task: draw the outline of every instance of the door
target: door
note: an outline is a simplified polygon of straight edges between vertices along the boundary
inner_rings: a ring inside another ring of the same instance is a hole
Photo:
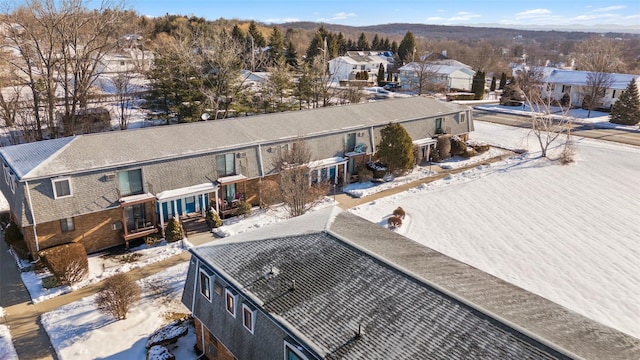
[[[196,203],[195,196],[185,197],[185,206],[186,212],[187,214],[196,212]]]

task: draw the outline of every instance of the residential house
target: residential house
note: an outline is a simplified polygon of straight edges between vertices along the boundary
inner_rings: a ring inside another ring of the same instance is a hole
[[[152,52],[148,51],[144,51],[137,48],[129,48],[118,51],[105,54],[96,65],[95,74],[99,75],[103,74],[105,75],[125,73],[143,73],[149,70],[153,63],[154,56]]]
[[[559,359],[582,358],[632,359],[640,355],[640,341],[590,320],[569,310],[410,240],[350,213],[329,208],[190,250],[192,255],[182,297],[183,304],[189,308],[195,318],[196,346],[207,359],[271,360],[360,359]]]
[[[475,72],[470,67],[455,60],[448,60],[428,62],[412,62],[399,68],[399,81],[403,90],[411,90],[417,88],[420,82],[420,78],[425,76],[431,82],[448,91],[454,90],[457,91],[471,91],[471,87]]]
[[[369,83],[374,83],[377,81],[377,77],[380,65],[382,64],[386,75],[388,65],[389,63],[386,56],[380,55],[376,52],[372,53],[366,52],[349,52],[347,56],[342,56],[329,60],[329,72],[333,80],[336,81],[347,82],[356,80],[356,74],[364,72],[368,74],[368,78],[366,81]]]
[[[570,94],[571,105],[577,107],[581,107],[583,103],[585,94],[588,91],[589,77],[590,72],[586,71],[567,70],[559,69],[547,68],[543,71],[542,86],[542,97],[547,97],[559,101],[566,94]],[[611,80],[611,84],[607,86],[599,107],[605,109],[610,109],[624,91],[632,80],[640,90],[640,75],[610,73]]]
[[[370,103],[183,124],[67,137],[0,148],[4,177],[0,188],[10,204],[12,217],[22,230],[32,255],[41,249],[68,242],[81,242],[90,253],[152,234],[170,218],[180,218],[189,214],[204,216],[204,211],[211,205],[224,216],[233,212],[233,206],[243,200],[255,205],[260,203],[260,184],[263,179],[278,179],[276,163],[280,153],[289,149],[296,140],[301,139],[307,143],[313,156],[309,181],[326,181],[336,184],[346,184],[364,162],[374,156],[381,130],[391,122],[401,124],[415,141],[422,141],[424,148],[432,137],[443,132],[464,137],[474,129],[469,107],[426,98],[415,97]]]

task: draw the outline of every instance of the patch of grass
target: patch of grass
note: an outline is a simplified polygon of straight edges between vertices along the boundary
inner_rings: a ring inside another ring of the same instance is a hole
[[[43,288],[48,289],[54,288],[59,286],[60,285],[55,276],[51,275],[43,278],[42,279],[42,284]]]
[[[168,311],[163,313],[162,314],[162,318],[169,322],[176,320],[182,320],[188,318],[190,315],[187,313],[185,313]]]

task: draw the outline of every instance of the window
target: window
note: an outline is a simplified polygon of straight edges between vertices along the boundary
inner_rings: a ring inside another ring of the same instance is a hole
[[[208,274],[201,270],[200,271],[200,292],[207,300],[211,301],[211,278]]]
[[[345,145],[345,152],[353,152],[355,148],[356,144],[356,133],[350,133],[345,135],[344,143]]]
[[[67,178],[63,178],[61,179],[52,179],[52,181],[54,192],[54,197],[55,199],[67,197],[71,196],[71,191],[70,180]]]
[[[16,187],[16,183],[15,176],[13,173],[14,172],[9,172],[8,178],[9,180],[9,185],[12,192],[13,193],[15,194]]]
[[[61,230],[64,233],[69,232],[75,230],[73,219],[74,218],[68,218],[60,220]]]
[[[129,231],[142,229],[147,227],[146,211],[145,204],[138,204],[134,205],[125,207],[125,214],[127,229]]]
[[[252,335],[254,332],[255,320],[256,310],[252,309],[247,304],[243,304],[243,325]]]
[[[292,345],[285,341],[284,345],[285,349],[284,354],[285,352],[285,360],[309,360],[303,355],[302,351],[302,347]]]
[[[460,123],[465,123],[466,119],[466,115],[465,113],[461,113],[460,116]]]
[[[230,289],[225,289],[225,299],[226,309],[229,314],[231,314],[235,319],[236,315],[237,294],[233,293]]]
[[[221,177],[235,174],[235,154],[231,153],[231,154],[220,155],[216,156],[217,177]]]
[[[436,118],[435,123],[435,130],[436,134],[440,134],[444,133],[443,128],[443,118]]]
[[[571,91],[571,86],[567,85],[563,85],[562,90],[563,93],[570,93]]]
[[[140,194],[144,192],[143,188],[142,175],[142,169],[136,169],[134,170],[124,171],[118,172],[118,183],[120,192],[120,196],[126,196]]]

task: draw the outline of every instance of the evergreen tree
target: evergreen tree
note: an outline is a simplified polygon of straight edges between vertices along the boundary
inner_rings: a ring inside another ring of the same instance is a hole
[[[382,45],[381,46],[381,50],[386,51],[388,51],[392,49],[392,47],[389,41],[389,37],[385,38]]]
[[[391,123],[381,130],[381,141],[377,148],[377,156],[379,160],[386,164],[389,172],[396,175],[406,173],[414,168],[414,159],[412,139],[406,130],[401,124]]]
[[[500,83],[499,88],[500,90],[504,89],[507,81],[507,75],[503,72],[501,75]]]
[[[285,51],[286,64],[290,66],[295,69],[299,68],[298,67],[298,55],[292,41],[289,41],[287,47]]]
[[[381,83],[384,81],[385,77],[385,72],[384,65],[381,63],[379,66],[377,77],[377,81],[379,85]]]
[[[490,87],[490,91],[495,91],[496,87],[496,77],[494,76],[493,75]]]
[[[474,97],[475,100],[480,100],[483,98],[484,94],[485,77],[484,72],[480,71],[477,71],[474,76],[472,82],[472,92],[475,94]]]
[[[272,66],[283,62],[285,58],[284,49],[284,36],[277,26],[274,26],[270,35],[268,44],[269,48],[268,53],[268,65]]]
[[[371,50],[377,51],[381,50],[381,43],[377,33],[375,34],[371,44]]]
[[[409,30],[405,35],[398,48],[398,56],[401,62],[405,64],[411,61],[416,47],[416,41],[414,35]]]
[[[398,45],[396,41],[394,40],[391,44],[390,49],[394,54],[396,57],[398,54]]]
[[[345,54],[348,49],[347,45],[347,41],[344,36],[341,32],[339,32],[336,38],[337,52],[336,56],[341,56]]]
[[[357,46],[358,50],[365,51],[366,51],[370,50],[370,46],[365,34],[363,33],[362,32],[357,41]]]
[[[236,24],[233,28],[231,34],[232,38],[236,40],[239,44],[244,44],[246,40],[246,36],[243,30]]]
[[[632,79],[623,93],[613,105],[610,114],[610,122],[612,123],[626,125],[635,125],[640,123],[640,98],[638,92],[638,88],[636,83],[636,79]]]
[[[308,63],[312,63],[315,57],[322,53],[322,49],[324,48],[324,41],[320,32],[316,32],[316,33],[312,39],[306,53],[306,60]]]
[[[266,41],[264,37],[258,29],[256,23],[253,21],[251,21],[248,30],[249,35],[253,38],[254,47],[257,48],[264,48],[266,45]]]
[[[387,76],[387,82],[392,82],[392,73],[389,69]]]

